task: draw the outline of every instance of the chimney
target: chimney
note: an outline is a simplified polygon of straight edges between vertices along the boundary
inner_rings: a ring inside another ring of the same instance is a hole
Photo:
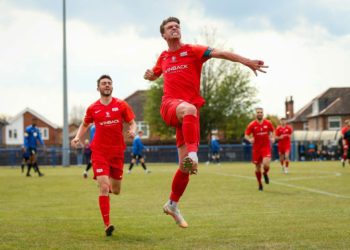
[[[285,104],[285,115],[286,119],[290,119],[294,117],[294,105],[293,98],[292,96],[288,96],[286,99]]]

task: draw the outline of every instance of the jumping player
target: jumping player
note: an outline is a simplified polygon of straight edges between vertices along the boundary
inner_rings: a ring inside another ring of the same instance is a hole
[[[291,146],[291,138],[293,131],[292,127],[286,124],[286,118],[281,118],[280,120],[280,124],[276,129],[275,133],[275,137],[278,141],[278,149],[281,166],[282,171],[287,174],[288,172],[289,162],[289,158]]]
[[[189,226],[179,211],[177,205],[186,188],[189,181],[189,174],[197,174],[198,164],[198,158],[197,154],[199,143],[199,111],[205,102],[200,93],[200,81],[202,66],[208,59],[213,58],[225,59],[234,62],[238,62],[248,67],[257,75],[257,71],[264,72],[263,68],[267,68],[262,60],[251,60],[230,52],[211,48],[207,46],[184,44],[181,40],[181,35],[180,20],[175,17],[169,17],[162,22],[160,26],[160,32],[162,37],[166,42],[168,46],[168,50],[162,52],[159,57],[155,65],[152,69],[147,69],[144,75],[144,79],[152,81],[163,75],[164,81],[163,95],[160,110],[161,115],[166,124],[176,128],[176,144],[178,149],[179,167],[173,178],[171,191],[169,199],[163,207],[163,211],[167,214],[172,216],[180,227],[185,228]]]
[[[271,141],[274,141],[274,135],[273,137],[274,128],[272,124],[269,120],[262,118],[264,117],[263,108],[256,108],[256,120],[252,121],[247,127],[245,134],[245,138],[253,144],[252,151],[252,162],[255,164],[256,168],[255,174],[258,182],[258,190],[263,192],[262,177],[262,167],[263,169],[263,175],[265,183],[269,185],[269,178],[268,173],[270,168],[271,154]]]
[[[123,175],[124,153],[126,147],[123,136],[123,121],[128,125],[127,135],[132,138],[135,136],[136,124],[134,120],[135,115],[130,107],[125,101],[112,97],[113,87],[111,76],[103,75],[97,81],[97,89],[100,93],[100,99],[89,106],[87,110],[83,121],[79,128],[76,137],[70,142],[74,148],[79,143],[87,131],[91,123],[95,123],[96,131],[93,141],[91,145],[92,151],[92,163],[94,174],[94,178],[97,179],[99,190],[99,205],[101,213],[105,226],[105,230],[106,236],[111,236],[114,230],[114,226],[110,222],[110,201],[109,192],[118,195],[121,189],[121,183]]]

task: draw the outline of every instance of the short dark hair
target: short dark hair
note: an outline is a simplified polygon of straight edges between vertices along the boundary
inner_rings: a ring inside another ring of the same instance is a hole
[[[160,32],[162,36],[164,33],[164,27],[167,23],[171,22],[175,22],[180,25],[180,20],[178,18],[174,17],[168,17],[167,19],[163,20],[160,26]]]
[[[97,86],[99,86],[100,81],[105,78],[106,78],[112,81],[112,79],[109,75],[105,74],[101,76],[100,76],[97,81]]]

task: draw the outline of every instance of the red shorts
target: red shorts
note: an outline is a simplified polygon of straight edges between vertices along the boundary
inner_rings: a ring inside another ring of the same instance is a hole
[[[183,102],[185,101],[181,99],[172,99],[168,98],[170,99],[163,99],[161,105],[160,109],[160,113],[162,118],[168,126],[171,126],[176,128],[176,143],[177,147],[179,147],[185,144],[181,123],[179,121],[176,114],[176,110],[177,106]],[[197,106],[197,111],[198,123],[199,125],[199,109]],[[199,131],[198,132],[197,130],[198,135],[199,137]],[[199,130],[199,126],[198,125],[198,130]]]
[[[279,154],[285,154],[290,152],[290,147],[291,149],[290,145],[284,145],[282,146],[278,146],[278,150]]]
[[[180,123],[176,115],[176,110],[177,106],[183,102],[184,102],[184,100],[178,99],[164,99],[166,100],[162,100],[162,101],[160,109],[160,113],[162,118],[168,126],[171,126],[176,128],[178,127]]]
[[[260,147],[262,148],[254,149],[253,147],[252,154],[252,162],[255,164],[261,164],[264,157],[265,158],[271,158],[271,147]]]
[[[96,150],[92,152],[91,158],[94,174],[94,180],[98,176],[106,175],[112,178],[117,180],[121,180],[123,176],[124,157],[122,157],[109,154],[105,152],[100,152]]]

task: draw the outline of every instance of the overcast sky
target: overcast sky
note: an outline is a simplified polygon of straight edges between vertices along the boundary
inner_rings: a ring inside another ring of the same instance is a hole
[[[265,108],[265,113],[284,116],[284,101],[287,96],[293,96],[296,110],[300,108],[311,99],[331,87],[350,86],[349,75],[344,73],[350,69],[350,5],[348,0],[272,0],[268,1],[252,0],[179,0],[175,1],[161,0],[118,0],[66,0],[67,18],[68,86],[69,112],[74,105],[85,107],[100,97],[96,90],[96,79],[103,74],[110,74],[114,81],[114,97],[125,98],[138,89],[148,89],[149,83],[143,79],[144,70],[153,66],[157,57],[166,47],[165,41],[160,37],[159,26],[162,20],[169,16],[179,17],[181,21],[183,43],[202,43],[201,34],[204,29],[216,30],[215,42],[221,45],[220,49],[232,49],[238,54],[254,59],[263,59],[270,67],[267,74],[261,74],[257,77],[251,75],[252,84],[258,88],[259,105]],[[0,114],[14,116],[28,106],[44,116],[57,125],[62,126],[63,117],[62,70],[62,0],[0,0]]]

